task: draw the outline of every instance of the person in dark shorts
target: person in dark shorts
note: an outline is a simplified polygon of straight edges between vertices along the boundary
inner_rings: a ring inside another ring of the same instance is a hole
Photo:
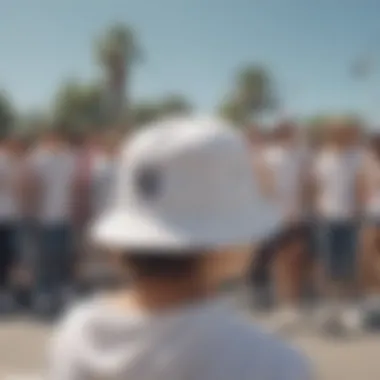
[[[368,147],[361,170],[360,180],[361,179],[362,198],[364,207],[364,220],[361,227],[360,252],[359,262],[360,266],[360,282],[361,290],[366,299],[365,304],[374,305],[378,308],[380,307],[380,134],[376,133],[369,137]]]
[[[322,310],[322,325],[332,323],[347,328],[359,322],[357,308],[352,304],[351,299],[357,279],[357,243],[359,222],[358,218],[360,210],[360,178],[361,152],[352,142],[350,130],[351,126],[347,121],[340,119],[334,119],[328,123],[328,134],[326,142],[316,157],[314,162],[315,190],[315,208],[318,220],[316,231],[320,261],[323,267],[324,279],[324,286],[323,293],[330,301],[327,306],[326,310]]]
[[[310,276],[309,270],[311,258],[309,253],[311,230],[308,211],[309,201],[307,194],[307,183],[310,158],[309,151],[305,140],[297,126],[292,121],[283,121],[275,128],[273,140],[265,152],[265,160],[272,175],[272,182],[273,188],[271,194],[272,202],[282,210],[282,228],[270,241],[265,243],[264,250],[258,253],[266,257],[260,261],[265,262],[269,267],[273,281],[274,291],[279,308],[280,322],[284,327],[297,325],[301,316],[300,303],[305,284],[305,278]]]
[[[277,230],[262,241],[256,242],[252,247],[252,259],[249,268],[247,279],[247,283],[249,291],[250,304],[257,309],[266,309],[273,306],[273,298],[271,286],[271,268],[275,251],[276,239]],[[251,151],[253,172],[259,187],[261,193],[268,201],[273,203],[274,179],[273,173],[266,156],[267,150],[271,145],[273,135],[267,131],[265,134],[259,126],[255,125],[250,128],[247,138],[249,142]]]
[[[41,143],[31,152],[29,157],[38,183],[39,191],[38,209],[36,213],[36,219],[38,223],[38,246],[36,258],[36,268],[35,272],[36,280],[33,302],[35,310],[42,315],[48,315],[59,308],[72,292],[72,264],[74,260],[72,219],[73,213],[73,208],[76,204],[74,191],[76,175],[77,157],[75,150],[68,143],[67,137],[60,130],[49,130],[42,138]]]
[[[293,263],[299,267],[296,269],[304,272],[300,273],[299,281],[295,287],[296,296],[297,301],[300,301],[304,294],[307,297],[313,293],[314,281],[313,273],[315,256],[315,246],[314,221],[302,223],[297,225],[286,227],[281,229],[252,249],[254,258],[250,266],[249,277],[249,283],[254,290],[255,298],[255,306],[266,309],[274,306],[276,295],[273,288],[273,269],[279,254],[283,252],[284,248],[291,247],[299,248],[299,255]]]
[[[17,202],[13,188],[16,168],[11,141],[9,136],[1,141],[0,146],[0,312],[9,311],[15,306],[14,295],[12,289],[12,279],[16,259],[15,240],[15,233],[16,221],[18,216],[17,207]]]

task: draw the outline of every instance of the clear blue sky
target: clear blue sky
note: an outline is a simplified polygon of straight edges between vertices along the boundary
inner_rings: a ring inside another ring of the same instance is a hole
[[[380,1],[376,0],[0,0],[0,87],[8,91],[21,110],[47,107],[59,83],[65,78],[75,76],[86,79],[96,77],[99,73],[92,55],[92,43],[97,34],[114,21],[123,21],[135,27],[146,54],[146,61],[136,69],[133,90],[134,97],[154,97],[167,92],[180,92],[192,99],[201,111],[210,111],[227,91],[235,69],[248,62],[265,64],[273,71],[286,113],[308,115],[323,111],[336,111],[353,110],[365,112],[370,120],[380,122]],[[348,67],[357,55],[372,53],[379,62],[379,70],[367,81],[362,83],[353,81],[348,74]]]

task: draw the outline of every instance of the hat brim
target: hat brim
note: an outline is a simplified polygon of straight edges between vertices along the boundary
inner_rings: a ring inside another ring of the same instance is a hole
[[[128,210],[120,211],[115,210],[107,212],[90,226],[90,238],[93,243],[105,248],[129,250],[138,249],[163,249],[176,250],[196,248],[210,249],[228,246],[251,244],[267,237],[280,226],[280,215],[272,208],[268,207],[260,210],[245,210],[235,215],[231,215],[227,218],[219,218],[213,221],[207,221],[200,219],[184,225],[177,221],[168,221],[157,219],[150,215],[145,215]]]

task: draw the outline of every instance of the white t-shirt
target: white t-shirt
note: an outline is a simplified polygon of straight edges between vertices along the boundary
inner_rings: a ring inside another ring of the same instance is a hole
[[[143,315],[122,313],[119,309],[98,298],[83,305],[70,313],[58,330],[53,342],[48,380],[192,380],[307,380],[312,378],[308,360],[296,351],[275,338],[263,332],[243,321],[225,306],[216,302],[200,304],[159,315]]]
[[[314,174],[318,190],[316,202],[317,211],[320,216],[328,219],[337,220],[343,220],[353,218],[356,210],[356,201],[355,197],[356,187],[356,182],[361,160],[361,154],[357,151],[350,150],[343,152],[332,150],[326,150],[319,153],[316,157],[314,165]]]
[[[13,222],[18,216],[18,212],[17,201],[13,188],[16,166],[12,158],[7,152],[1,151],[0,154],[0,221],[5,223],[9,222]]]
[[[294,149],[278,145],[273,145],[267,149],[264,157],[273,175],[275,191],[275,197],[282,212],[284,218],[291,217],[297,219],[302,219],[305,210],[302,210],[301,200],[302,194],[302,174],[308,158],[307,150],[302,147],[295,147]]]
[[[76,170],[76,155],[70,149],[64,149],[54,152],[43,149],[39,149],[32,154],[32,158],[33,166],[42,190],[41,199],[41,203],[39,213],[40,220],[45,223],[58,223],[67,222],[71,216],[72,198],[72,193]]]
[[[94,157],[93,161],[91,174],[92,190],[92,206],[93,212],[95,216],[101,213],[105,209],[109,202],[111,196],[111,192],[115,179],[115,169],[116,163],[113,159],[104,155],[99,154]]]

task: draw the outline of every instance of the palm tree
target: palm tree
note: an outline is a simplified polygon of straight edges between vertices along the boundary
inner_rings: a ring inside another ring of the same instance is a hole
[[[104,123],[100,110],[102,98],[102,94],[101,87],[94,83],[82,83],[76,80],[71,80],[63,82],[56,95],[53,109],[55,126],[59,124],[60,128],[64,128],[66,132],[75,133],[85,132],[100,126]]]
[[[130,113],[130,119],[132,122],[133,126],[137,128],[141,126],[149,123],[155,121],[159,116],[159,110],[157,105],[155,102],[145,101],[133,106]]]
[[[120,122],[124,111],[129,118],[130,114],[130,79],[132,66],[141,59],[141,51],[134,32],[131,28],[123,24],[116,24],[111,27],[97,40],[96,49],[97,56],[106,73],[106,109],[105,111],[108,121],[116,124]]]
[[[135,104],[131,108],[131,119],[135,127],[139,127],[163,117],[187,115],[191,113],[193,108],[191,104],[184,96],[177,94],[162,97],[160,100],[145,100],[139,103]]]
[[[277,103],[274,92],[274,88],[271,75],[265,68],[258,66],[249,66],[244,68],[238,73],[237,80],[237,92],[236,94],[238,102],[246,108],[247,112],[254,116],[265,111],[273,110]]]
[[[179,94],[173,94],[165,97],[159,102],[158,107],[159,112],[160,116],[180,116],[187,115],[191,113],[193,108],[189,101],[183,96]]]
[[[248,123],[246,111],[243,107],[233,96],[224,100],[220,105],[218,111],[221,117],[237,125],[243,125]]]
[[[236,76],[232,89],[228,95],[223,101],[219,109],[222,116],[241,125],[246,125],[251,123],[252,119],[260,115],[264,112],[273,110],[277,103],[272,78],[270,74],[266,68],[259,66],[249,65],[239,70]]]

